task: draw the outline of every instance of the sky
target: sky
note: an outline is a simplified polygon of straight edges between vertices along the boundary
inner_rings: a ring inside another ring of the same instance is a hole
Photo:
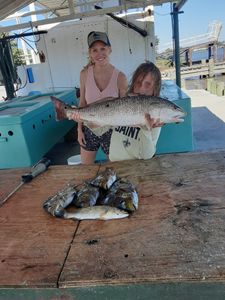
[[[179,14],[179,33],[180,39],[187,38],[198,35],[206,33],[208,29],[208,24],[212,21],[216,20],[222,22],[223,26],[219,36],[219,41],[225,41],[225,0],[187,0],[187,1],[181,10],[184,13]],[[170,4],[164,4],[161,6],[156,6],[154,10],[155,28],[155,34],[159,39],[159,50],[165,47],[165,44],[171,42],[172,40],[171,18],[170,11]]]

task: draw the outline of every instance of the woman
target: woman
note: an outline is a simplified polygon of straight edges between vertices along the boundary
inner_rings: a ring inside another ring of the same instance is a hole
[[[161,127],[164,123],[160,123],[159,119],[153,119],[147,114],[145,115],[146,125],[147,129],[137,127],[119,126],[115,128],[112,134],[111,138],[109,154],[109,159],[112,161],[124,160],[133,159],[148,159],[152,157],[155,153],[156,149],[156,144],[160,133]],[[129,91],[130,94],[139,94],[153,96],[159,96],[161,85],[161,74],[158,68],[151,62],[147,62],[142,64],[138,67],[134,73],[131,81],[131,85]]]
[[[93,31],[89,33],[87,40],[88,42],[90,63],[80,72],[80,108],[105,98],[116,98],[125,96],[127,89],[127,83],[126,76],[118,70],[109,62],[109,58],[112,51],[110,42],[106,33]],[[78,126],[78,141],[81,147],[81,160],[83,164],[90,164],[94,163],[96,154],[100,146],[107,155],[109,154],[109,148],[112,131],[109,127],[98,127],[94,124],[83,124],[79,121]],[[76,116],[73,117],[76,121]]]

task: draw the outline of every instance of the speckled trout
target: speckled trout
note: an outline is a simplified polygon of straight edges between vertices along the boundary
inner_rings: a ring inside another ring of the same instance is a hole
[[[53,96],[50,96],[55,108],[57,120],[67,119],[71,119],[75,117],[77,121],[92,122],[100,126],[108,125],[115,126],[133,126],[137,125],[140,126],[145,125],[145,115],[146,113],[150,114],[151,118],[158,119],[164,123],[179,123],[184,121],[183,119],[186,114],[184,110],[169,100],[154,96],[137,95],[133,96],[129,96],[121,98],[110,99],[106,99],[81,108],[73,107]]]
[[[125,218],[129,216],[127,212],[122,210],[115,207],[107,206],[91,206],[93,207],[88,207],[82,208],[70,213],[65,211],[64,216],[65,219],[86,220],[91,220],[95,219],[102,220],[108,220]]]

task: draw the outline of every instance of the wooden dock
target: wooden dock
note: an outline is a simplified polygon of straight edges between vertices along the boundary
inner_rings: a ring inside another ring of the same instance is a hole
[[[31,182],[23,185],[0,209],[0,299],[24,299],[131,299],[171,299],[198,300],[225,299],[225,154],[225,150],[216,152],[175,154],[157,156],[147,161],[138,160],[89,166],[50,166],[49,169]],[[57,219],[47,214],[42,207],[44,201],[69,182],[79,183],[94,176],[106,167],[113,167],[119,176],[127,178],[136,185],[139,196],[139,209],[127,219],[104,221],[79,221]],[[20,176],[25,170],[0,170],[1,193],[0,202],[20,183]]]
[[[203,63],[189,66],[185,67],[181,67],[181,78],[183,79],[193,77],[213,77],[216,75],[225,74],[225,62],[220,62],[212,63],[208,62],[210,63]],[[167,69],[162,72],[162,75],[163,79],[170,79],[174,80],[175,78],[175,70],[173,69]]]

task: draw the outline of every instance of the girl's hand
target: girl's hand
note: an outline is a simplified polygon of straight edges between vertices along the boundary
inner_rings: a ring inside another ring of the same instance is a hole
[[[161,127],[165,124],[164,123],[159,121],[161,120],[158,117],[157,119],[151,118],[150,114],[147,114],[146,112],[145,117],[145,122],[148,129],[151,130],[152,128]]]
[[[78,141],[81,146],[85,147],[86,143],[85,137],[83,132],[82,128],[78,128]]]

